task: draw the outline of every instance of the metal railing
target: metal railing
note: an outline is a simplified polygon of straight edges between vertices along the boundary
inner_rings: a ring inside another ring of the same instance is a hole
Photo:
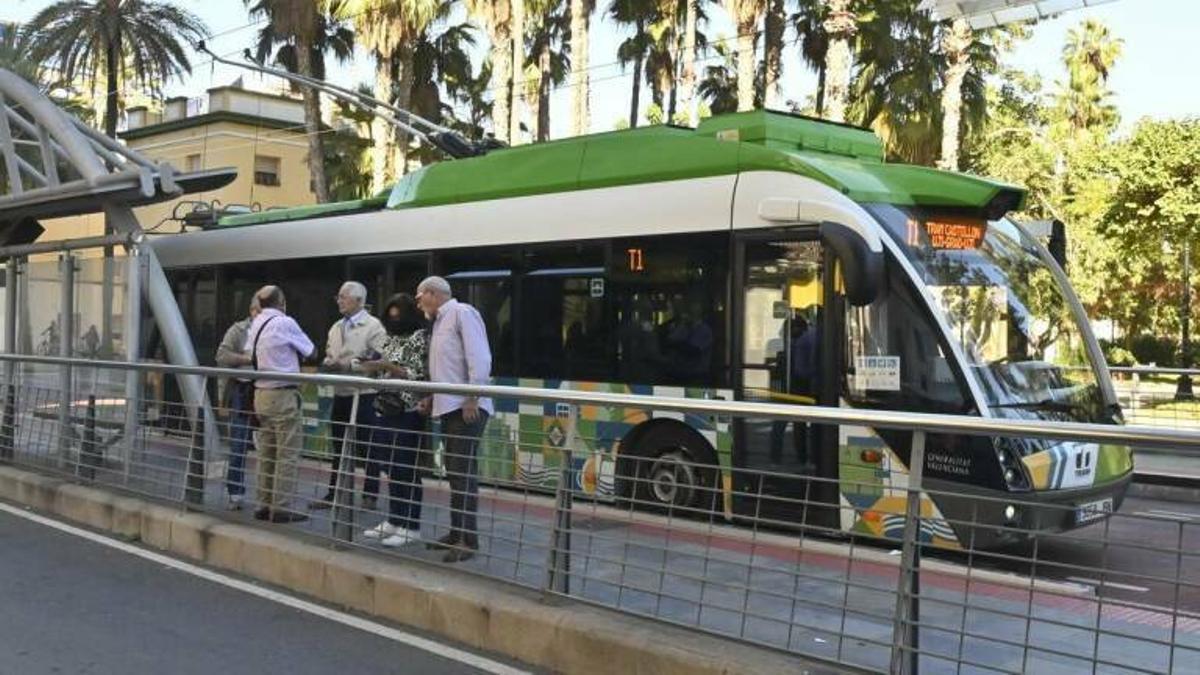
[[[1113,383],[1127,420],[1136,424],[1200,430],[1200,400],[1177,397],[1177,384],[1180,377],[1186,376],[1195,381],[1200,377],[1200,369],[1187,369],[1138,366],[1134,367],[1112,367]]]
[[[162,375],[197,375],[212,380],[257,377],[248,371],[0,354],[9,376],[0,417],[0,459],[197,508],[270,521],[380,552],[437,563],[541,590],[549,598],[571,598],[850,666],[891,672],[1196,672],[1200,656],[1200,511],[1124,510],[1087,527],[1062,531],[1042,525],[1079,518],[1080,502],[1049,503],[1033,493],[983,494],[969,486],[925,479],[926,450],[961,434],[1147,447],[1197,455],[1200,435],[1189,430],[1070,424],[495,386],[442,385],[311,374],[263,374],[266,379],[297,384],[305,433],[274,456],[238,454],[248,436],[244,411],[219,406],[218,443],[204,443],[202,419],[155,390]],[[513,422],[512,411],[550,404],[701,416],[723,425],[737,419],[758,442],[740,467],[697,456],[686,440],[662,454],[611,453],[594,425],[579,424],[577,412]],[[894,465],[902,480],[880,483],[876,468],[836,478],[812,475],[810,432],[826,424],[904,431],[895,454],[908,454],[909,471]],[[365,391],[382,389],[489,396],[499,413],[486,425],[478,451],[444,424],[378,417]],[[333,428],[314,387],[354,387],[343,427]],[[140,403],[125,405],[129,372],[139,379]],[[339,467],[332,484],[322,448],[332,445]],[[465,498],[474,479],[482,479],[477,506]],[[63,390],[54,368],[72,371],[71,389]],[[952,553],[934,551],[947,541],[958,544]],[[255,489],[248,476],[272,475]],[[228,498],[241,487],[243,503]]]

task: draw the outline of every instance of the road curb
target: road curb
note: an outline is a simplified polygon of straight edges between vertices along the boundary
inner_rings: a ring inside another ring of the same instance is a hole
[[[481,650],[504,655],[542,668],[565,673],[618,672],[636,674],[732,675],[736,673],[838,673],[858,671],[680,628],[598,607],[563,599],[545,601],[538,592],[415,561],[382,558],[367,552],[336,550],[304,533],[284,533],[222,519],[10,467],[0,465],[0,498],[170,553],[181,558],[262,581],[333,605],[429,632]]]

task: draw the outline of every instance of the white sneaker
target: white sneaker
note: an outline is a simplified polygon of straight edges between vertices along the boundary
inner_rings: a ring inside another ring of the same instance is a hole
[[[384,520],[375,527],[365,530],[363,536],[368,539],[384,539],[393,536],[398,529],[388,521]]]
[[[397,529],[395,533],[382,541],[381,544],[386,547],[397,547],[420,541],[419,532],[402,529]]]
[[[243,506],[244,498],[242,494],[231,494],[229,496],[227,506],[228,510],[235,511],[241,510]]]

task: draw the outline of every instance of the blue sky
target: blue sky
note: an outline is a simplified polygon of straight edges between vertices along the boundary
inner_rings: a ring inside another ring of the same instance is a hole
[[[1124,53],[1110,79],[1125,128],[1141,117],[1163,118],[1200,115],[1200,52],[1195,43],[1200,22],[1200,0],[1118,0],[1101,6],[1073,11],[1035,25],[1031,37],[1006,58],[1009,65],[1040,74],[1048,84],[1064,77],[1059,55],[1068,29],[1091,17],[1105,22],[1114,34],[1124,40]],[[615,121],[628,116],[631,76],[614,63],[616,46],[624,36],[614,25],[602,19],[593,30],[591,69],[593,125],[594,130],[610,129]],[[202,16],[216,36],[210,44],[220,53],[236,52],[252,43],[255,27],[250,26],[242,0],[179,0],[178,4]],[[207,87],[230,83],[239,73],[224,66],[212,67],[205,57],[196,57],[194,74],[183,82],[171,82],[165,89],[169,95],[199,96]],[[785,58],[784,98],[801,100],[813,94],[816,75],[804,69],[795,57]],[[51,0],[0,0],[0,20],[23,21],[49,4]],[[361,54],[350,64],[334,68],[333,75],[341,84],[370,80],[371,63]],[[562,87],[552,97],[553,134],[558,137],[566,132],[570,88]],[[720,3],[710,8],[709,39],[730,36],[735,32]],[[599,7],[607,7],[607,0],[598,0]],[[643,107],[649,96],[643,95]]]

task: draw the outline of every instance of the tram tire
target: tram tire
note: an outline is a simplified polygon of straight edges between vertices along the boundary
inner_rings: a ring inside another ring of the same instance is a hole
[[[631,496],[635,507],[660,512],[674,512],[680,515],[697,515],[719,508],[720,501],[717,489],[716,457],[707,441],[690,429],[664,425],[647,430],[638,440],[635,456],[625,465],[626,479],[633,484],[624,493]]]

